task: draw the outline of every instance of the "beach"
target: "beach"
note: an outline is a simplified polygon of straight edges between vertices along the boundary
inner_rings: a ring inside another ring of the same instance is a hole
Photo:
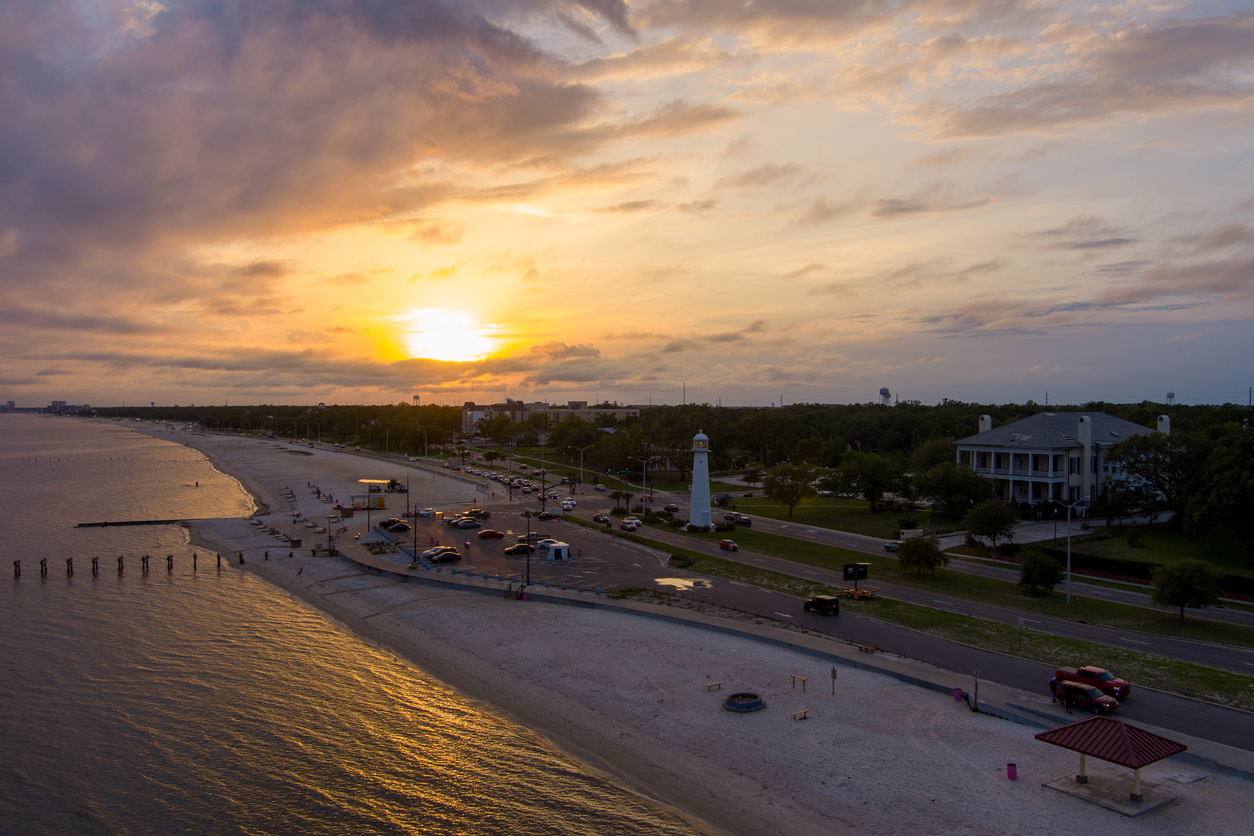
[[[975,712],[944,694],[869,671],[833,666],[816,655],[746,636],[621,611],[529,601],[421,583],[365,571],[344,560],[284,547],[244,519],[194,521],[192,542],[240,568],[235,554],[244,552],[244,566],[362,637],[455,688],[486,711],[515,720],[623,785],[674,808],[711,831],[748,835],[840,830],[870,833],[1019,833],[1071,828],[1079,815],[1113,833],[1245,833],[1251,782],[1179,760],[1165,760],[1143,770],[1143,781],[1168,788],[1180,800],[1135,819],[1098,808],[1041,785],[1076,770],[1075,755],[1032,739],[1037,729]],[[410,478],[410,505],[448,508],[490,498],[470,480],[322,449],[310,456],[290,443],[144,429],[198,449],[252,493],[270,525],[301,531],[292,514],[315,518],[327,508],[310,487],[346,499],[365,478]],[[722,698],[735,691],[753,691],[765,698],[767,709],[748,715],[722,710]],[[1090,761],[1094,781],[1113,780],[1127,770]],[[348,521],[347,542],[366,525],[360,514]],[[1006,765],[1014,763],[1019,779],[1009,780]],[[388,503],[405,502],[404,495],[387,494]],[[1050,704],[1040,694],[1017,698]]]

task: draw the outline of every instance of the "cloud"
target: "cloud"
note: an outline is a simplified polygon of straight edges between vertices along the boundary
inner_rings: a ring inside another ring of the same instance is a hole
[[[715,183],[715,188],[762,188],[794,180],[802,174],[805,169],[794,163],[785,163],[781,164],[767,163],[756,168],[734,175],[721,178]]]
[[[857,209],[859,204],[855,202],[837,203],[830,202],[826,197],[820,197],[811,201],[806,207],[795,219],[796,223],[806,225],[822,224],[851,213]]]
[[[677,37],[655,44],[646,44],[638,46],[630,52],[595,58],[573,64],[564,69],[563,75],[577,81],[595,81],[610,78],[629,78],[635,81],[709,69],[735,60],[732,55],[715,43]]]
[[[714,211],[718,207],[719,201],[715,199],[704,199],[676,205],[676,209],[684,213],[702,217]]]
[[[990,196],[959,203],[948,203],[923,199],[909,199],[893,198],[876,200],[872,204],[871,216],[881,218],[891,218],[904,216],[942,214],[972,210],[992,205],[994,201]]]
[[[1050,248],[1068,250],[1093,250],[1120,247],[1135,243],[1140,239],[1131,236],[1131,231],[1125,227],[1116,226],[1099,217],[1090,215],[1081,215],[1073,218],[1062,226],[1034,233],[1034,237],[1044,240]]]
[[[1109,287],[1097,296],[1097,302],[1104,304],[1120,304],[1144,302],[1160,298],[1202,295],[1212,295],[1236,299],[1248,299],[1254,296],[1254,258],[1235,258],[1225,261],[1212,261],[1186,265],[1163,264],[1152,268],[1130,283]]]
[[[1254,244],[1254,229],[1244,224],[1233,224],[1201,233],[1193,233],[1176,236],[1171,239],[1172,244],[1182,245],[1197,253],[1201,253],[1241,245]]]
[[[642,200],[630,201],[596,209],[595,212],[603,214],[632,214],[644,211],[649,211],[661,208],[661,204],[657,200],[648,199]]]
[[[428,244],[457,244],[463,240],[465,233],[465,226],[460,223],[433,219],[422,221],[414,225],[413,231],[409,236],[410,241]]]
[[[601,354],[600,349],[586,345],[570,345],[555,341],[531,347],[530,351],[534,354],[541,353],[546,354],[553,359],[558,360],[580,357],[600,358]]]
[[[801,268],[783,274],[783,278],[792,279],[806,277],[813,274],[826,271],[826,265],[819,263],[810,263]]]

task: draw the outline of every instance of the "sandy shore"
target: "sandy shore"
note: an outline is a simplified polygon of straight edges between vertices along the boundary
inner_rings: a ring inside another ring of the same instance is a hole
[[[617,612],[512,600],[368,575],[339,559],[287,555],[245,520],[199,522],[194,538],[208,550],[247,553],[248,568],[321,610],[369,640],[385,645],[492,711],[512,717],[620,781],[724,832],[739,834],[790,834],[839,830],[872,833],[1042,833],[1074,829],[1080,821],[1112,834],[1247,833],[1252,783],[1172,759],[1143,770],[1144,781],[1170,789],[1181,800],[1133,820],[1041,786],[1076,769],[1075,755],[1033,740],[1034,729],[973,712],[948,697],[874,673],[842,668],[832,696],[831,666],[809,655],[745,638]],[[314,456],[293,455],[275,444],[213,436],[177,439],[206,452],[220,469],[234,476],[270,510],[267,519],[290,526],[290,510],[279,488],[290,484],[307,515],[325,508],[305,486],[308,481],[345,498],[359,478],[393,478],[400,466],[320,451]],[[467,482],[415,471],[411,475],[411,502],[446,507],[471,501],[476,489]],[[721,696],[744,689],[764,696],[767,710],[742,716],[721,710]],[[1089,765],[1095,781],[1116,779],[1127,772],[1109,764]],[[794,688],[791,673],[808,677],[807,689]],[[1018,781],[1007,780],[1006,764],[1017,764]],[[792,712],[809,708],[809,719],[793,721]]]

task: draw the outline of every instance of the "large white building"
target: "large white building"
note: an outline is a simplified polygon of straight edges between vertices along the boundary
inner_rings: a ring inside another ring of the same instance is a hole
[[[956,442],[957,462],[971,466],[974,471],[997,482],[1000,499],[1034,503],[1056,500],[1071,504],[1083,498],[1096,500],[1102,483],[1126,479],[1126,474],[1107,459],[1110,446],[1133,436],[1147,434],[1153,431],[1129,421],[1102,413],[1045,412],[994,429],[990,415],[981,416],[979,433]],[[1170,434],[1170,418],[1162,415],[1158,420],[1158,431]]]

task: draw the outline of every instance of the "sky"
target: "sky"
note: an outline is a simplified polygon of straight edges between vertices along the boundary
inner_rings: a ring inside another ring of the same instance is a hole
[[[126,404],[488,402],[502,399],[751,404],[871,402],[883,386],[902,400],[1063,403],[1110,401],[1246,402],[1254,371],[1254,19],[1248,2],[1092,4],[1045,0],[468,0],[5,0],[0,22],[0,402]]]

